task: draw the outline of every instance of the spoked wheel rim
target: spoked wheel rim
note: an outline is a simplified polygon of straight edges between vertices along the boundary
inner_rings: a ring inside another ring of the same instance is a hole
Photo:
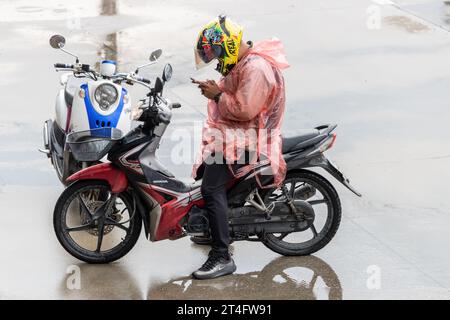
[[[265,241],[271,242],[273,244],[282,248],[295,251],[305,250],[324,240],[328,233],[332,225],[334,213],[331,196],[324,186],[314,180],[307,177],[297,176],[289,177],[283,182],[287,188],[289,193],[293,200],[303,200],[309,203],[314,210],[314,220],[310,227],[304,231],[289,233],[266,233],[264,236]],[[279,187],[278,189],[269,189],[263,196],[263,200],[266,205],[274,201],[282,201],[287,199]],[[309,190],[301,191],[305,189],[310,189],[310,193]],[[319,211],[317,207],[321,207]]]
[[[61,219],[61,231],[62,235],[73,249],[80,254],[92,257],[100,257],[113,254],[119,251],[128,241],[132,237],[134,225],[132,221],[135,215],[136,208],[132,204],[129,199],[121,194],[112,194],[107,186],[99,185],[89,186],[78,189],[68,198],[63,207]]]

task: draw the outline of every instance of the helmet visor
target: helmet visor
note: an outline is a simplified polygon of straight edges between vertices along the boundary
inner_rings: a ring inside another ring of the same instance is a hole
[[[202,46],[198,51],[200,57],[204,63],[210,63],[213,59],[217,58],[217,57],[214,50],[213,50],[211,45],[207,44],[207,45]]]
[[[220,55],[221,51],[221,47],[217,45],[212,45],[208,43],[203,43],[201,38],[194,50],[196,67],[199,69],[205,66],[210,64],[213,60],[218,58]]]
[[[205,67],[210,64],[211,64],[212,60],[208,63],[207,63],[203,60],[202,56],[197,49],[194,49],[195,61],[195,66],[197,70],[198,70]]]

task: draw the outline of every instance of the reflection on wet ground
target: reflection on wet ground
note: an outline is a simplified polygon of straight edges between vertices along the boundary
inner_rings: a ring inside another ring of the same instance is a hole
[[[117,36],[118,38],[117,32],[106,34],[106,38],[101,47],[98,53],[102,60],[109,60],[118,61],[119,59],[118,55]],[[117,15],[117,0],[102,0],[101,5],[100,16],[112,16]],[[97,62],[96,65],[97,71],[99,68],[99,62]]]
[[[450,1],[434,0],[423,0],[419,1],[415,0],[394,0],[394,2],[399,4],[400,8],[417,16],[433,24],[441,27],[449,31],[450,31]]]
[[[412,33],[425,32],[430,30],[427,26],[412,19],[408,17],[402,16],[388,16],[383,19],[383,21],[389,25],[397,26],[402,28],[406,31]]]
[[[143,299],[139,284],[136,278],[132,275],[128,269],[119,264],[101,265],[77,264],[78,269],[73,268],[69,270],[70,274],[74,274],[80,271],[81,277],[78,284],[78,279],[69,277],[61,279],[58,295],[64,299],[83,299],[87,300],[96,299]],[[75,289],[79,284],[80,290]]]
[[[281,258],[260,244],[243,242],[234,244],[234,254],[238,269],[236,274],[225,278],[202,282],[192,280],[187,276],[202,264],[207,252],[191,244],[186,238],[173,242],[148,243],[143,236],[131,253],[116,263],[104,267],[81,264],[62,249],[53,233],[51,221],[53,206],[62,189],[48,160],[35,150],[42,145],[42,122],[53,115],[55,95],[60,85],[51,64],[58,62],[72,62],[71,58],[47,47],[49,35],[59,33],[67,36],[67,48],[79,53],[82,60],[94,66],[101,59],[118,59],[120,71],[127,71],[146,60],[152,50],[160,47],[165,51],[159,65],[142,71],[144,76],[152,78],[160,74],[164,63],[171,62],[175,75],[164,91],[171,100],[181,102],[182,108],[175,112],[167,136],[176,128],[182,126],[190,132],[193,123],[204,120],[206,102],[189,82],[190,75],[200,79],[218,77],[212,70],[193,71],[192,40],[197,35],[198,27],[217,13],[217,3],[207,2],[191,5],[179,0],[158,1],[126,0],[35,1],[18,0],[13,2],[0,2],[0,55],[2,102],[8,108],[0,117],[0,203],[6,209],[0,227],[0,284],[0,298],[141,298],[145,299],[204,298],[357,299],[450,298],[450,260],[444,257],[449,250],[450,199],[443,194],[450,178],[448,153],[450,65],[447,60],[450,53],[449,29],[450,6],[448,1],[416,0],[396,0],[399,6],[382,5],[383,28],[375,31],[367,29],[363,16],[372,1],[349,0],[342,4],[329,0],[318,2],[288,0],[271,13],[266,12],[273,4],[268,0],[259,0],[258,5],[231,0],[229,14],[245,24],[248,38],[257,40],[276,35],[285,43],[291,67],[285,73],[287,89],[287,110],[283,130],[290,132],[324,123],[338,123],[336,144],[329,154],[364,195],[364,199],[357,199],[328,176],[338,190],[343,204],[343,221],[335,239],[314,257],[298,258]],[[188,178],[191,165],[171,163],[170,155],[176,141],[166,138],[157,154],[175,175]],[[81,271],[81,290],[67,290],[67,267],[78,265]],[[380,288],[366,285],[374,266],[380,270]],[[128,88],[134,102],[146,93],[135,87]]]
[[[210,299],[249,299],[312,300],[316,299],[327,300],[342,300],[342,288],[337,275],[327,263],[316,257],[310,256],[308,257],[281,257],[273,260],[260,271],[243,274],[236,274],[221,278],[209,280],[196,280],[189,276],[175,279],[161,285],[153,285],[148,294],[148,299],[202,299],[206,297]]]
[[[327,300],[342,300],[342,288],[338,276],[326,262],[314,256],[309,257],[282,257],[274,259],[261,270],[244,274],[236,274],[216,279],[202,281],[193,279],[189,276],[173,279],[164,283],[153,281],[148,285],[147,299],[277,299],[310,300],[314,299]],[[141,292],[141,286],[134,275],[120,264],[98,265],[78,264],[81,279],[79,284],[71,277],[62,279],[59,290],[62,297],[69,299],[94,299],[100,296],[104,299],[144,299],[146,294]],[[79,285],[82,290],[72,290],[74,285]]]
[[[100,15],[103,15],[112,16],[117,14],[117,0],[101,0],[101,4]]]
[[[445,16],[444,20],[446,24],[450,25],[450,1],[444,1],[444,5],[446,6],[444,9],[444,18]]]

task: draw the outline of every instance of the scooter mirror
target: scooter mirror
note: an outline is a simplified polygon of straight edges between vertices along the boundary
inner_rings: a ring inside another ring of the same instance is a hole
[[[154,61],[155,61],[160,58],[161,54],[162,56],[162,50],[160,49],[158,49],[154,51],[150,54],[149,60],[153,62]]]
[[[163,81],[166,82],[170,80],[172,76],[172,72],[173,70],[171,65],[170,64],[166,64],[163,71],[162,78]]]
[[[65,38],[61,35],[53,35],[52,37],[51,35],[49,42],[51,47],[56,49],[60,49],[64,47],[65,45]]]

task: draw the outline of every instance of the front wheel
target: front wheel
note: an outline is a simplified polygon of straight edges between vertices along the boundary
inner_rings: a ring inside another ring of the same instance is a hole
[[[311,171],[303,170],[288,173],[283,183],[294,200],[302,200],[308,202],[312,207],[314,211],[314,218],[309,228],[301,232],[283,233],[266,233],[260,236],[261,240],[269,249],[283,255],[290,256],[301,256],[311,254],[321,249],[330,242],[338,230],[341,218],[341,205],[339,197],[334,187],[323,177]],[[285,201],[286,197],[279,187],[278,189],[270,189],[262,193],[263,199],[266,205],[275,201]]]
[[[68,187],[61,195],[56,204],[54,211],[54,230],[59,241],[66,251],[76,258],[89,263],[108,263],[119,259],[129,252],[138,240],[142,226],[141,218],[137,210],[135,201],[129,193],[112,194],[108,185],[100,181],[80,181]]]

